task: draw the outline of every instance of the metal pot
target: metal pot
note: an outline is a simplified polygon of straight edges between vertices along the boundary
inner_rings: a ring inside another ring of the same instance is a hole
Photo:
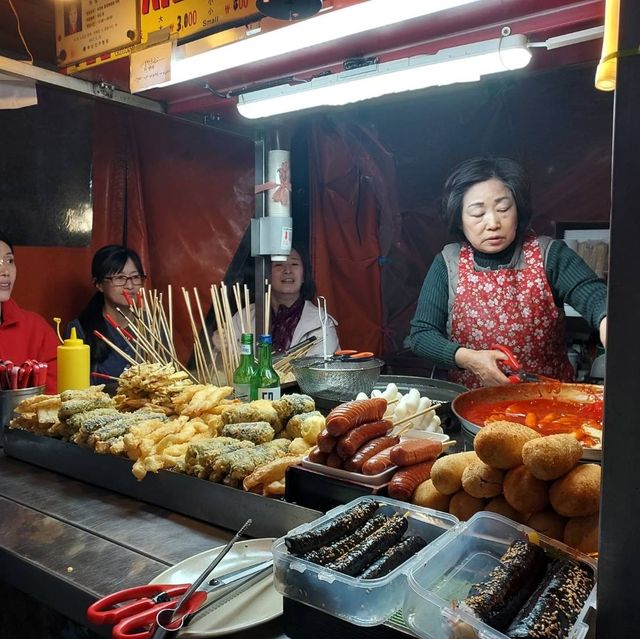
[[[476,424],[470,421],[466,417],[470,410],[481,404],[490,404],[506,401],[517,401],[537,399],[555,399],[580,403],[590,403],[603,400],[604,387],[599,385],[571,383],[556,383],[541,382],[537,383],[522,383],[480,388],[469,391],[460,395],[453,400],[451,407],[454,414],[460,421],[464,429],[471,437],[475,436],[483,425]],[[599,459],[601,455],[601,450],[585,450],[585,458]]]

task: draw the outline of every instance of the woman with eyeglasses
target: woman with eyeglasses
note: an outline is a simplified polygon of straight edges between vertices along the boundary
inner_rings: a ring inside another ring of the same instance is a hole
[[[16,278],[17,271],[13,247],[10,241],[4,234],[0,233],[0,359],[9,360],[15,365],[20,366],[29,359],[48,364],[45,392],[56,393],[57,373],[56,363],[58,340],[54,331],[44,318],[36,313],[22,309],[11,297]]]
[[[69,335],[72,327],[76,328],[77,336],[89,344],[91,352],[91,370],[96,373],[118,378],[128,363],[93,333],[97,330],[129,355],[135,354],[128,340],[123,338],[108,320],[112,320],[122,327],[126,327],[127,322],[121,311],[126,317],[130,317],[129,304],[131,300],[136,301],[136,297],[146,278],[141,259],[134,250],[119,245],[107,245],[98,250],[92,260],[92,280],[97,291],[77,319],[68,324],[66,334]],[[92,384],[106,384],[108,390],[115,389],[116,381],[92,375]]]

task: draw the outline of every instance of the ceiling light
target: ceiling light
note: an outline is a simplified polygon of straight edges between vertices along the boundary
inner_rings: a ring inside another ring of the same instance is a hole
[[[312,18],[251,37],[246,37],[230,44],[202,51],[202,47],[207,45],[207,38],[177,47],[171,70],[171,81],[158,86],[164,86],[196,78],[308,48],[363,32],[384,27],[449,9],[473,3],[479,0],[405,0],[401,2],[390,0],[368,0],[340,9],[323,12]],[[209,46],[216,44],[215,36],[211,37]]]
[[[238,111],[247,118],[265,117],[320,106],[337,106],[390,94],[434,86],[441,86],[461,82],[478,81],[482,76],[525,67],[532,58],[524,35],[512,35],[507,37],[442,50],[433,55],[422,55],[355,69],[332,75],[317,77],[307,83],[292,85],[288,84],[239,95]]]

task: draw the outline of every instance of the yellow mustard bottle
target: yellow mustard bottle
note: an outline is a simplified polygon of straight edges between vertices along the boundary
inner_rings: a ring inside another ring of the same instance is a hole
[[[66,339],[57,349],[57,389],[59,394],[66,390],[81,390],[90,387],[90,347],[77,337],[76,328],[72,326],[70,338]]]

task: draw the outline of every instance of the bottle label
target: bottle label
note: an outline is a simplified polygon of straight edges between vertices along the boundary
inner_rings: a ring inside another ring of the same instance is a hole
[[[257,398],[271,401],[275,400],[279,400],[281,396],[281,390],[279,386],[275,387],[267,388],[258,388]]]
[[[237,383],[239,384],[234,384],[234,394],[235,398],[240,400],[243,402],[248,402],[250,398],[250,384],[241,384]]]
[[[241,344],[240,353],[242,355],[252,355],[252,345],[250,344]]]

